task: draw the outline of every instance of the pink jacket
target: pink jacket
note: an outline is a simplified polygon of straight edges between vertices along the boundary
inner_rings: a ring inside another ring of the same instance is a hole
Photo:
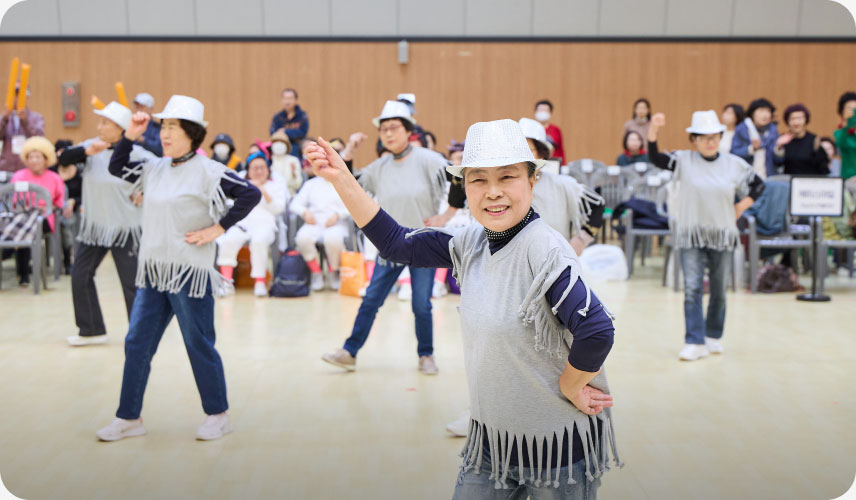
[[[10,182],[26,182],[36,184],[47,189],[51,196],[54,208],[62,208],[64,204],[65,188],[64,182],[58,174],[50,170],[46,170],[42,175],[38,176],[33,175],[28,168],[24,168],[16,172],[11,178]],[[48,224],[53,232],[55,225],[54,214],[50,213],[47,218]]]

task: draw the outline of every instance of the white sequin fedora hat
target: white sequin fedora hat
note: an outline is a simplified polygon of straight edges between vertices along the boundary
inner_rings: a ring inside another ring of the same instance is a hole
[[[720,133],[725,131],[727,127],[720,123],[717,113],[711,109],[707,111],[697,111],[693,113],[692,118],[691,126],[686,129],[686,132],[695,134],[706,135]]]
[[[535,159],[530,149],[522,129],[519,123],[509,119],[503,119],[489,122],[479,122],[470,126],[467,132],[461,166],[455,166],[451,165],[446,167],[447,171],[454,176],[463,178],[462,171],[466,168],[484,168],[497,167],[524,162],[534,163],[537,171],[545,164],[545,160]]]
[[[384,120],[394,118],[400,118],[406,120],[412,124],[416,123],[411,114],[410,109],[407,104],[397,101],[387,100],[380,115],[372,120],[372,122],[376,127],[380,127],[380,123]]]
[[[112,121],[124,130],[127,129],[131,121],[132,113],[130,109],[114,101],[106,105],[103,109],[99,110],[98,109],[94,110],[95,114],[106,118]]]
[[[550,151],[554,148],[547,139],[545,127],[539,122],[533,119],[524,117],[518,120],[525,137],[528,139],[532,139],[539,142]]]
[[[163,111],[152,115],[155,118],[162,119],[184,119],[200,125],[207,128],[208,122],[203,119],[204,115],[204,105],[198,100],[191,97],[180,95],[172,95]]]

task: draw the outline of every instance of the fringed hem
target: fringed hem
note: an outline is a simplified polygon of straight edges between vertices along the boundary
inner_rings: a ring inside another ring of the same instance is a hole
[[[578,234],[582,229],[589,222],[589,218],[591,214],[593,205],[605,204],[604,198],[587,185],[580,184],[580,188],[578,204],[578,217],[572,222],[573,224],[574,234]]]
[[[219,182],[219,180],[214,187],[211,197],[212,201],[209,210],[209,214],[213,220],[218,221],[228,212],[229,208],[227,205],[228,199]],[[240,180],[228,175],[229,170],[224,170],[220,176],[220,180],[226,180],[239,185],[248,186],[247,182]]]
[[[697,226],[689,227],[679,227],[676,230],[676,239],[675,244],[676,248],[708,248],[714,250],[730,250],[736,247],[739,240],[739,231],[735,228],[717,228]]]
[[[190,288],[188,295],[193,298],[201,298],[205,296],[209,282],[214,296],[221,296],[230,292],[233,287],[232,283],[212,267],[202,267],[186,264],[149,260],[138,262],[136,285],[141,288],[151,286],[160,292],[179,293],[189,282]]]
[[[460,468],[462,474],[472,469],[476,469],[476,474],[480,474],[484,454],[483,445],[486,432],[491,460],[491,471],[488,479],[495,481],[494,489],[509,489],[508,477],[512,449],[517,446],[517,462],[521,472],[517,485],[523,485],[527,482],[536,487],[553,485],[554,489],[560,487],[562,455],[564,447],[564,434],[568,435],[568,448],[570,453],[574,432],[578,433],[583,443],[584,456],[586,463],[585,476],[590,483],[612,469],[612,465],[622,468],[624,464],[618,455],[611,413],[606,411],[595,417],[603,422],[602,436],[597,425],[592,425],[591,419],[586,414],[576,418],[572,424],[547,435],[537,435],[515,434],[483,424],[471,418],[466,442],[460,455],[463,459]],[[523,460],[522,443],[526,441],[530,476],[526,478],[522,468]],[[566,484],[577,484],[569,472]],[[537,466],[533,468],[533,448],[534,455],[538,457]],[[554,452],[557,458],[555,468],[551,467]],[[553,450],[553,440],[554,436],[559,449]],[[546,463],[542,460],[546,447]],[[574,457],[570,457],[569,464],[573,462]]]
[[[141,226],[125,227],[107,227],[91,221],[84,216],[81,222],[81,226],[77,238],[78,241],[92,246],[111,247],[115,246],[122,247],[126,245],[129,237],[131,238],[135,247],[138,247],[142,230]]]
[[[556,317],[558,310],[578,280],[582,281],[586,291],[586,300],[585,307],[576,312],[582,316],[587,315],[591,305],[591,289],[580,277],[578,261],[572,257],[561,253],[559,248],[551,250],[546,260],[541,266],[530,287],[523,302],[519,307],[518,314],[524,326],[528,326],[533,323],[535,331],[534,346],[536,351],[546,350],[548,354],[559,357],[566,356],[569,348],[564,342],[567,330]],[[570,268],[570,280],[559,301],[551,308],[546,297],[548,291],[566,268]]]

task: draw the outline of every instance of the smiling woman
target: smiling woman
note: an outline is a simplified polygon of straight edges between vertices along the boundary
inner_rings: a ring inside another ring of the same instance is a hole
[[[150,117],[144,112],[135,113],[112,154],[108,168],[112,175],[143,189],[142,227],[136,283],[138,287],[125,344],[125,361],[119,407],[112,423],[97,432],[98,439],[112,441],[145,434],[140,415],[152,358],[164,332],[173,316],[177,317],[207,418],[197,431],[196,438],[202,440],[216,439],[231,431],[223,365],[215,346],[213,291],[218,291],[229,284],[213,268],[216,238],[245,217],[261,198],[259,190],[234,174],[220,163],[195,154],[205,135],[204,105],[192,97],[176,95],[170,99],[164,111],[153,116],[162,120],[161,139],[166,157],[130,164],[132,145],[146,130]],[[235,199],[234,207],[226,210],[226,198]]]
[[[563,499],[594,498],[611,451],[618,465],[610,407],[613,403],[602,366],[613,344],[612,316],[580,277],[580,264],[568,241],[547,225],[531,207],[536,172],[544,162],[533,157],[519,124],[508,119],[474,124],[468,130],[461,166],[447,166],[449,174],[464,178],[467,200],[477,223],[453,232],[431,229],[412,230],[401,226],[370,198],[349,173],[343,161],[323,139],[306,155],[319,175],[332,182],[352,216],[385,259],[414,267],[450,267],[461,288],[461,321],[471,412],[461,472],[454,499],[484,498],[496,488],[508,488],[505,497],[550,495]]]

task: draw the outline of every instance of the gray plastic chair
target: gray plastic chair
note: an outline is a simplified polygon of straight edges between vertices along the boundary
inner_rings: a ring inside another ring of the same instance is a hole
[[[38,295],[40,290],[40,284],[47,290],[47,265],[46,261],[48,241],[43,233],[43,222],[46,216],[54,210],[51,197],[48,191],[41,186],[29,183],[0,184],[0,213],[9,215],[37,208],[43,212],[38,218],[32,239],[26,240],[0,240],[0,248],[30,248],[33,267],[33,284],[34,294]],[[2,288],[2,272],[0,272],[0,288]],[[51,245],[58,249],[57,244]],[[56,230],[53,234],[57,234]]]

